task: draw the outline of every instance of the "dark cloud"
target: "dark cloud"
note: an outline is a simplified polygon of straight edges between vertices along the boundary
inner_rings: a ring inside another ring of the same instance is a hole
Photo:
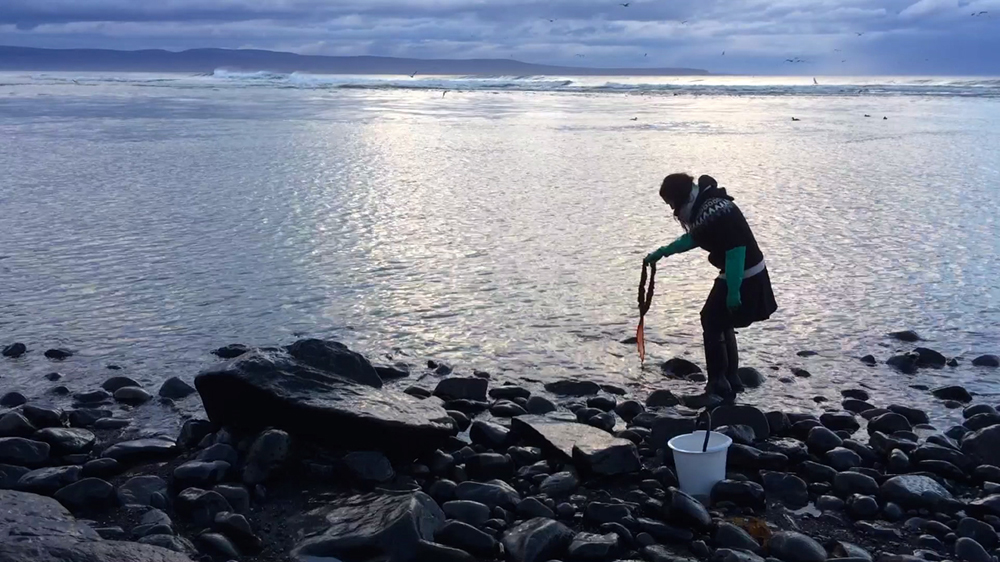
[[[161,0],[0,0],[0,44],[47,47],[154,48],[178,49],[208,47],[279,49],[311,54],[366,54],[447,58],[506,57],[545,63],[628,66],[691,66],[732,73],[1000,73],[1000,57],[986,55],[1000,50],[1000,0],[633,0],[626,9],[615,0]],[[807,61],[788,65],[787,57]],[[982,11],[992,12],[982,16],[970,15]]]

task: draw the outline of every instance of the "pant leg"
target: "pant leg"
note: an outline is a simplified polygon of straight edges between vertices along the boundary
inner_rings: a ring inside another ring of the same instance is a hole
[[[706,390],[724,396],[729,396],[733,392],[726,376],[730,368],[729,363],[729,353],[726,334],[733,331],[733,324],[726,305],[726,289],[724,281],[717,280],[710,293],[701,313],[708,380]],[[732,340],[735,349],[735,336]]]

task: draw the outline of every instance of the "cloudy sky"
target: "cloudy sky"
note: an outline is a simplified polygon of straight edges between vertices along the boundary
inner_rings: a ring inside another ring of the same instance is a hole
[[[350,55],[367,54],[429,58],[514,58],[529,62],[591,66],[641,67],[684,66],[729,73],[848,74],[1000,74],[1000,0],[632,0],[626,8],[620,0],[0,0],[0,44],[60,48],[92,47],[122,49],[160,48],[174,50],[200,47],[255,48],[292,51],[305,54]]]

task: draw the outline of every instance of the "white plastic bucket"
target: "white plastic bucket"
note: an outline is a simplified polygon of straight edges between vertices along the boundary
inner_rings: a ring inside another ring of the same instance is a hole
[[[715,484],[726,478],[727,451],[733,440],[726,435],[713,431],[710,436],[707,450],[703,452],[705,440],[705,430],[700,430],[693,433],[674,437],[667,443],[672,452],[681,490],[695,497],[708,497]]]

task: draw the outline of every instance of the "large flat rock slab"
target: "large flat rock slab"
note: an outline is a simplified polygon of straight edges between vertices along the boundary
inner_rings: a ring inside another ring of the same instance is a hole
[[[316,361],[302,362],[283,350],[253,350],[218,367],[199,374],[194,382],[202,398],[206,412],[212,423],[249,430],[259,430],[271,427],[333,447],[355,450],[376,450],[395,458],[412,458],[422,453],[433,451],[454,431],[453,421],[436,401],[421,400],[394,390],[369,386],[332,370],[338,363]],[[328,367],[323,371],[314,365]]]
[[[600,429],[577,422],[574,416],[551,414],[520,416],[512,419],[511,428],[526,440],[565,460],[571,460],[581,468],[596,474],[607,475],[626,474],[640,470],[642,466],[634,443],[625,439],[618,438]]]
[[[0,562],[192,562],[187,556],[154,546],[125,542],[105,541],[89,526],[78,521],[56,500],[30,493],[11,491],[0,491]]]
[[[297,517],[291,524],[301,539],[291,553],[291,558],[297,562],[346,558],[363,553],[374,559],[383,556],[394,561],[405,562],[414,558],[419,541],[434,541],[434,534],[445,524],[445,515],[434,500],[422,492],[393,494],[367,494],[344,497]]]

